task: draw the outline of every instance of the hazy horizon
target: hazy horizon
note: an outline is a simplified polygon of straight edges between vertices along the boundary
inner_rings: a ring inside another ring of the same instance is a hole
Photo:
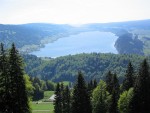
[[[128,21],[141,20],[150,19],[150,14],[149,16],[150,8],[150,0],[0,0],[0,23],[3,24],[16,24],[37,23],[44,23],[65,24],[75,24],[77,25],[89,23],[98,23],[119,22]]]

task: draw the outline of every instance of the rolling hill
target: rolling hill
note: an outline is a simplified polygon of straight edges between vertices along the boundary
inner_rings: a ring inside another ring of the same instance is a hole
[[[8,48],[10,47],[12,43],[15,43],[16,47],[22,52],[30,52],[38,49],[39,48],[43,47],[46,43],[52,42],[57,39],[68,35],[72,32],[68,31],[74,28],[68,25],[64,25],[50,24],[35,23],[33,23],[35,24],[31,24],[15,25],[4,25],[0,24],[0,42],[4,43],[7,49]]]
[[[118,40],[116,41],[115,46],[119,54],[135,54],[146,55],[150,55],[150,20],[141,20],[137,21],[120,22],[106,23],[97,23],[81,25],[80,27],[74,27],[69,25],[63,24],[56,24],[36,23],[17,25],[6,25],[0,24],[0,42],[4,43],[7,48],[9,48],[12,43],[14,42],[19,50],[24,53],[28,53],[39,49],[40,48],[45,47],[43,46],[47,43],[51,43],[59,38],[60,38],[74,34],[77,34],[81,32],[96,31],[100,31],[111,32],[118,36]]]
[[[123,55],[113,54],[107,53],[109,54],[95,53],[87,54],[83,53],[85,54],[70,55],[56,58],[40,58],[33,55],[23,55],[24,60],[26,65],[25,70],[31,77],[37,76],[42,79],[47,79],[55,81],[55,82],[60,81],[74,81],[78,72],[78,71],[82,71],[84,73],[85,77],[87,80],[95,78],[98,80],[100,79],[104,79],[108,71],[112,71],[114,73],[118,73],[116,74],[120,77],[119,78],[121,82],[125,74],[127,66],[130,60],[132,62],[135,70],[135,73],[138,68],[139,68],[140,63],[142,62],[144,58],[147,58],[149,62],[150,61],[150,57],[146,57],[138,55]]]

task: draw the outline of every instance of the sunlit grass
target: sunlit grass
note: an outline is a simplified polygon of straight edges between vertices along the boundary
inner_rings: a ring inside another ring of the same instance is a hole
[[[32,102],[31,106],[32,108],[32,112],[35,113],[53,113],[54,107],[53,103],[51,102],[37,102],[39,103],[35,102]]]

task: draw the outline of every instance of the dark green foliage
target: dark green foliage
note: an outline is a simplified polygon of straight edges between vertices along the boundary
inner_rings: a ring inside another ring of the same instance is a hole
[[[55,96],[54,109],[54,113],[62,113],[62,104],[61,91],[60,84],[58,82],[56,88],[55,92]]]
[[[60,91],[61,95],[60,93],[61,103],[60,101],[62,108],[61,109],[61,113],[63,113],[64,109],[65,100],[64,99],[64,84],[62,82],[60,85]]]
[[[106,80],[105,78],[106,84],[106,90],[111,94],[112,94],[113,86],[112,80],[113,76],[113,74],[109,71],[106,76]]]
[[[142,41],[138,39],[138,36],[135,36],[131,33],[127,33],[125,34],[124,34],[120,36],[119,37],[115,43],[115,46],[117,50],[120,54],[135,54],[144,55],[143,49],[144,45]]]
[[[110,96],[110,102],[108,104],[108,112],[111,113],[117,113],[118,112],[117,105],[119,97],[119,82],[116,74],[112,74],[111,71],[109,71],[106,76],[106,90],[109,92]]]
[[[10,85],[9,88],[10,86],[11,97],[10,102],[11,100],[11,105],[10,105],[11,107],[10,112],[21,113],[25,113],[30,112],[29,102],[28,101],[27,92],[25,84],[25,81],[23,76],[24,74],[23,67],[23,63],[21,57],[19,55],[18,51],[16,49],[14,44],[12,44],[12,48],[10,49],[9,56],[9,74],[11,81],[9,85]]]
[[[95,53],[93,53],[89,54],[85,54],[71,55],[57,58],[53,59],[48,59],[44,60],[35,56],[31,55],[26,55],[24,56],[24,60],[26,64],[26,72],[31,76],[37,76],[41,78],[42,79],[47,80],[45,79],[51,80],[55,82],[68,81],[75,82],[76,70],[81,70],[85,75],[85,79],[88,80],[95,78],[96,78],[98,82],[100,79],[104,79],[106,75],[109,70],[113,73],[116,72],[118,76],[118,78],[120,82],[121,83],[124,78],[123,78],[126,73],[126,68],[128,64],[129,61],[133,62],[132,66],[133,65],[135,72],[138,70],[138,66],[144,58],[143,56],[133,55],[125,55],[107,54]]]
[[[9,94],[9,88],[8,90],[9,86],[8,88],[9,83],[8,70],[8,60],[6,55],[6,51],[4,50],[4,46],[1,42],[0,47],[0,111],[4,111],[3,112],[8,108],[7,102],[8,103],[9,100],[8,99],[10,95]]]
[[[24,75],[23,67],[23,63],[21,58],[17,50],[16,49],[14,44],[12,44],[12,48],[10,49],[9,54],[6,55],[3,48],[3,46],[1,43],[0,62],[1,66],[0,73],[0,93],[2,93],[0,99],[1,107],[3,107],[3,109],[0,109],[1,112],[10,113],[30,113],[30,110],[28,97],[27,93],[25,80],[23,75]]]
[[[95,78],[94,80],[90,80],[90,82],[88,82],[88,86],[87,86],[90,97],[91,96],[93,91],[97,86],[97,82]]]
[[[130,105],[131,107],[131,112],[134,113],[150,113],[150,103],[149,105],[150,101],[150,77],[149,66],[146,59],[142,62],[142,63],[139,70],[138,76],[135,82],[133,93],[133,97]]]
[[[55,91],[54,90],[55,86],[54,88],[54,83],[48,80],[46,80],[46,82],[47,90],[51,91]]]
[[[97,81],[98,80],[94,79],[93,88],[96,88],[97,86]]]
[[[128,91],[132,86],[133,88],[135,78],[134,73],[133,67],[131,63],[132,62],[129,62],[126,72],[124,81],[123,82],[122,89],[123,91],[127,90]]]
[[[43,99],[44,95],[44,90],[41,88],[42,84],[39,78],[35,77],[34,79],[33,77],[32,83],[34,88],[33,93],[33,101],[37,101],[38,100]]]
[[[84,80],[83,75],[80,71],[78,74],[77,82],[74,87],[72,101],[72,109],[71,107],[72,113],[92,113],[92,111],[90,99],[86,85],[85,81]]]
[[[54,109],[54,113],[70,113],[71,111],[71,102],[70,91],[68,86],[64,87],[63,83],[59,84],[58,82],[56,88],[55,92],[55,96]]]
[[[110,93],[111,97],[111,98],[108,109],[109,113],[118,113],[117,103],[118,103],[119,96],[120,94],[119,95],[120,91],[119,89],[120,85],[119,87],[119,82],[116,74],[113,74],[111,80],[111,85],[112,89]]]
[[[37,77],[30,77],[31,82],[34,88],[33,89],[32,100],[35,101],[42,99],[43,99],[44,95],[44,91],[54,91],[55,89],[54,90],[55,86],[54,82],[53,82],[49,80],[44,81],[46,80],[42,80]]]
[[[70,91],[68,86],[66,86],[63,92],[63,112],[61,113],[71,113],[71,98]]]

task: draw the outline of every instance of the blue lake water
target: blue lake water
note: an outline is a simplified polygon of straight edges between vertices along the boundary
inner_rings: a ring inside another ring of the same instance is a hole
[[[113,53],[117,54],[117,50],[115,49],[114,44],[118,37],[114,34],[109,32],[105,32],[94,31],[90,32],[83,32],[79,34],[75,35],[69,35],[71,36],[61,38],[52,43],[46,44],[44,48],[42,48],[38,51],[35,51],[31,53],[39,57],[56,57],[63,56],[71,54],[72,55],[80,53],[89,53],[93,52],[108,53]]]

